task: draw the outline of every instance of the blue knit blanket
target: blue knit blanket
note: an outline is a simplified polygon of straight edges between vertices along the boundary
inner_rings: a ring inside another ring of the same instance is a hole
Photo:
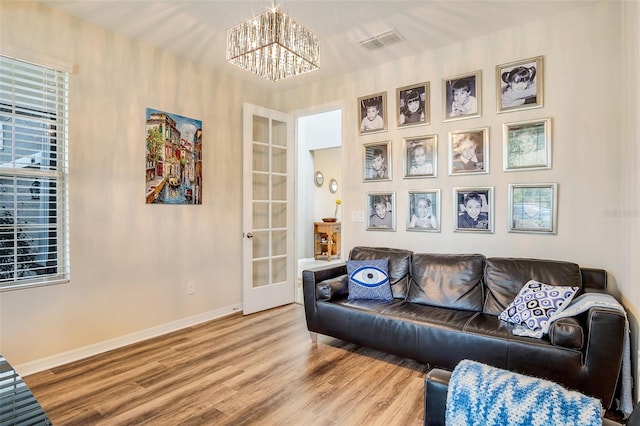
[[[453,371],[448,388],[446,412],[446,426],[471,426],[544,425],[585,426],[602,424],[602,409],[600,401],[577,392],[567,390],[558,384],[542,379],[530,377],[468,360],[462,360]]]

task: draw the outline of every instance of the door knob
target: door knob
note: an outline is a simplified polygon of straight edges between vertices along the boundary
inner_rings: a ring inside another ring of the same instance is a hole
[[[249,232],[246,234],[247,239],[248,238],[253,238],[253,233]]]

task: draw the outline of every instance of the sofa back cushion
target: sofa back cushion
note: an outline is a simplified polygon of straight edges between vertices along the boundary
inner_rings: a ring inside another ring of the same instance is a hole
[[[484,306],[484,313],[499,315],[511,303],[522,288],[530,280],[535,280],[550,285],[578,287],[578,295],[582,289],[582,282],[580,269],[577,264],[569,262],[536,259],[491,257],[486,259],[486,267],[484,280],[486,288],[486,296]]]
[[[406,301],[413,303],[472,311],[482,311],[483,301],[483,291],[482,284],[485,256],[478,254],[417,254],[413,254],[412,268],[412,276]]]
[[[394,298],[403,299],[406,297],[408,285],[412,252],[408,250],[377,247],[368,247],[358,246],[351,249],[349,256],[350,260],[388,259],[388,269],[390,284]]]

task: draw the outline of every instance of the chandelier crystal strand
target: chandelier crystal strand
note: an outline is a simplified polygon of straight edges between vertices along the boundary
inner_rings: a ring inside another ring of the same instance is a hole
[[[269,80],[275,81],[319,69],[319,39],[315,34],[282,12],[278,8],[274,8],[261,15],[249,19],[227,30],[227,48],[226,57],[227,61],[233,64]]]

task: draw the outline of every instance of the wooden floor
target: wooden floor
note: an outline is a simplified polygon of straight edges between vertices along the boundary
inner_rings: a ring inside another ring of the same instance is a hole
[[[427,367],[412,361],[357,346],[325,336],[318,336],[318,344],[313,344],[306,329],[303,306],[296,304],[244,317],[239,314],[216,320],[26,377],[25,381],[46,411],[54,425],[299,425],[421,425],[423,421],[423,388]]]

